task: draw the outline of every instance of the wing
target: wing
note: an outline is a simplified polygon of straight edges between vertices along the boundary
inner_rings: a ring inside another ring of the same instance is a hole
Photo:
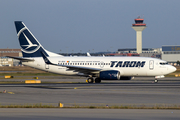
[[[69,68],[67,69],[75,72],[78,72],[86,74],[91,74],[100,73],[98,72],[102,70],[103,69],[94,68],[86,67],[78,66],[64,65],[51,63],[50,61],[42,51],[41,53],[43,58],[46,64],[49,64],[57,66],[65,67]]]
[[[95,68],[86,67],[76,66],[62,65],[58,65],[60,66],[70,68],[67,70],[73,70],[71,71],[78,72],[88,74],[92,74],[99,73],[100,70],[101,72],[101,69]]]

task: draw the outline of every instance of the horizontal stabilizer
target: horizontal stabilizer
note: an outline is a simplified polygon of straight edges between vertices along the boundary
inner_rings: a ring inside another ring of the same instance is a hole
[[[23,62],[35,61],[33,60],[35,59],[30,59],[22,58],[18,57],[6,56],[7,57],[19,60]]]

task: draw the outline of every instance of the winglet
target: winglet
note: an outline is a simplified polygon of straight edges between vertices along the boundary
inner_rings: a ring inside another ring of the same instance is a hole
[[[90,53],[88,52],[87,51],[87,56],[90,57],[91,57]]]
[[[41,54],[46,64],[52,64],[43,52],[41,50]]]

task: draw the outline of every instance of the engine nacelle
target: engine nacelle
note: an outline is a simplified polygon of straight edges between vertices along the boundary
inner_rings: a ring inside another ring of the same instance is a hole
[[[115,70],[110,70],[106,71],[101,71],[99,75],[99,78],[102,80],[120,80],[120,72]]]
[[[131,80],[133,78],[131,77],[126,76],[122,76],[121,75],[120,80]]]

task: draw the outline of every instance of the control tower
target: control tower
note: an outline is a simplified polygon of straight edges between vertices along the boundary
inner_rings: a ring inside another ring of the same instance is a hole
[[[137,53],[142,53],[142,31],[146,28],[146,24],[142,22],[145,20],[139,17],[137,19],[133,19],[135,20],[135,24],[132,24],[132,28],[136,31],[136,47]]]

